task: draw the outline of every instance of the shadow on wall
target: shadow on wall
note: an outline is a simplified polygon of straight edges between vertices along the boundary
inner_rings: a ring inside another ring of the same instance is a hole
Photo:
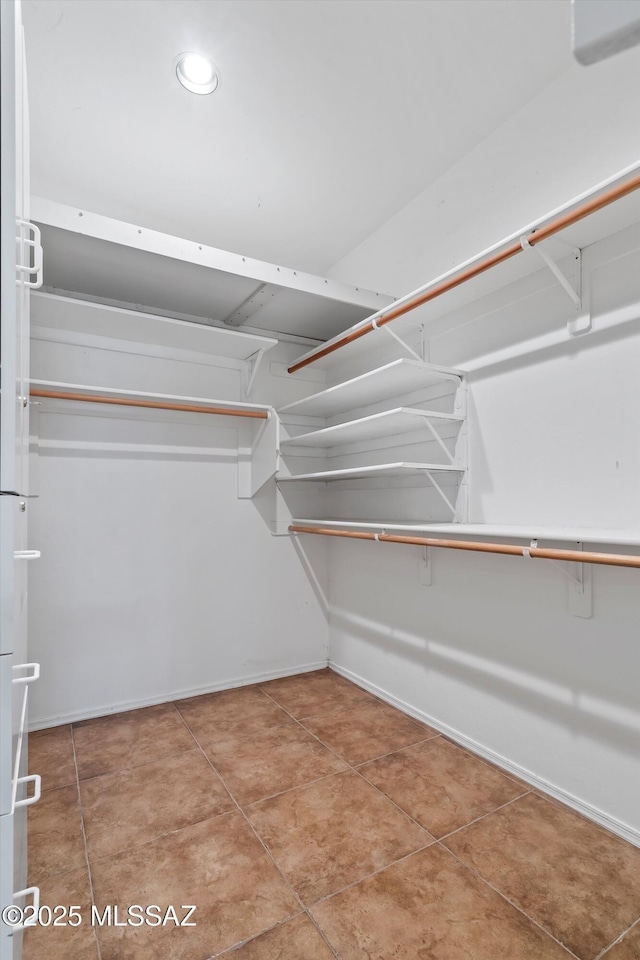
[[[640,713],[576,690],[557,682],[453,646],[355,615],[342,609],[330,610],[330,627],[360,640],[379,645],[387,653],[396,654],[405,661],[409,660],[424,670],[444,674],[534,714],[558,722],[577,735],[585,734],[619,750],[625,750],[636,758],[640,752]]]

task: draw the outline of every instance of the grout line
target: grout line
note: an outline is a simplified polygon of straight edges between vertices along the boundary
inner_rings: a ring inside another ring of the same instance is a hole
[[[305,912],[302,911],[292,917],[288,917],[276,923],[257,934],[246,938],[221,951],[214,954],[207,960],[217,960],[222,957],[228,956],[237,950],[251,942],[268,933],[299,917],[305,916]]]
[[[625,936],[640,924],[640,917],[638,917],[630,926],[621,933],[600,952],[594,960],[600,960],[614,947],[624,939]]]
[[[346,711],[357,708],[369,703],[374,703],[378,702],[371,696],[368,695],[348,703],[339,704],[325,711],[311,714],[307,714],[303,717],[295,718],[300,721],[307,720],[320,719],[336,712],[342,711]],[[414,718],[407,717],[410,721]],[[420,722],[412,721],[418,723]]]
[[[411,821],[431,838],[431,842],[434,842],[436,838],[432,836],[427,829],[414,818],[404,810],[394,801],[381,791],[376,785],[371,783],[359,770],[338,754],[315,734],[307,730],[299,720],[298,722],[300,726],[340,760],[347,764],[348,769],[379,793],[386,801],[390,803],[407,818]],[[348,771],[341,771],[344,773]],[[336,776],[341,774],[337,773]]]
[[[309,906],[309,910],[329,900],[362,883],[371,879],[387,870],[400,864],[411,857],[436,845],[437,841],[431,840],[423,846],[416,849],[391,862],[380,867],[374,871],[359,878],[334,891],[323,896],[312,902]]]
[[[220,740],[213,741],[215,744],[238,740],[246,740],[252,738],[258,733],[265,732],[289,726],[296,721],[284,708],[280,708],[290,719],[281,723],[277,723],[272,726],[264,726],[261,730],[246,734],[229,735]],[[196,742],[197,746],[201,748],[199,743],[196,739],[194,734],[189,725],[188,721],[182,714],[176,704],[173,704],[180,718],[187,728],[189,732]],[[275,704],[279,707],[281,705]]]
[[[349,768],[360,776],[370,785],[380,793],[401,812],[415,823],[419,827],[431,836],[433,836],[427,828],[413,817],[375,784],[370,781],[360,770],[359,767],[367,765],[367,764],[402,751],[411,747],[415,746],[419,743],[424,743],[429,742],[440,737],[446,739],[442,734],[436,733],[435,736],[428,737],[414,744],[409,744],[404,747],[401,747],[379,757],[375,757],[364,761],[357,765],[353,765],[329,746],[318,736],[306,727],[304,725],[304,721],[312,718],[305,717],[294,721],[312,736],[339,759],[346,763]],[[479,817],[462,825],[449,833],[444,835],[444,837],[448,837],[469,825],[480,820],[499,809],[512,803],[533,791],[535,789],[531,787],[527,790],[523,790],[523,793],[504,804],[491,810]],[[301,789],[309,784],[302,784],[298,786],[290,789]],[[517,786],[520,785],[505,775],[504,776]],[[488,763],[486,765],[495,770],[494,766]],[[443,837],[437,838],[435,836],[433,841],[443,839]],[[327,776],[336,775],[341,772],[337,770],[336,774],[330,774]],[[469,751],[468,751],[472,757],[476,756]],[[280,795],[290,791],[282,791]],[[417,720],[416,725],[421,725]],[[465,748],[460,747],[463,751]],[[318,778],[322,780],[326,778]],[[458,746],[456,743],[454,746]],[[482,759],[478,757],[477,759]]]
[[[291,723],[296,723],[299,727],[316,740],[342,763],[345,764],[346,769],[330,773],[316,779],[281,792],[251,803],[256,803],[282,796],[292,790],[304,789],[332,776],[336,776],[351,771],[357,775],[395,807],[405,817],[411,821],[424,832],[426,836],[430,838],[428,843],[396,860],[385,865],[372,873],[358,879],[306,906],[303,902],[251,822],[243,807],[237,800],[227,784],[225,779],[207,754],[175,702],[169,701],[176,711],[194,742],[194,746],[180,752],[184,753],[197,748],[219,778],[236,810],[238,811],[280,875],[296,901],[300,904],[301,910],[297,913],[291,915],[255,934],[211,956],[208,960],[229,955],[243,945],[284,924],[295,918],[306,915],[312,923],[337,960],[342,960],[341,956],[337,950],[329,941],[323,931],[310,912],[313,907],[380,873],[437,843],[444,850],[506,902],[560,946],[569,956],[579,960],[573,952],[515,903],[499,890],[475,869],[467,863],[443,842],[467,827],[482,820],[496,812],[522,799],[535,790],[533,786],[506,803],[461,826],[437,839],[432,837],[425,827],[412,817],[378,787],[369,781],[359,769],[337,753],[315,734],[304,726],[304,721],[334,713],[342,709],[346,709],[360,705],[367,700],[385,703],[374,696],[368,696],[352,704],[337,706],[326,712],[299,719],[295,717],[281,704],[258,684],[257,688],[289,717]],[[80,788],[80,782],[79,775],[74,735],[74,725],[70,723],[76,775],[76,781],[86,862],[88,871],[91,899],[95,904],[91,867],[88,855],[88,850]],[[600,960],[640,922],[639,917],[613,941],[600,952],[594,960]],[[363,761],[357,766],[363,766],[376,760],[392,755],[417,744],[431,741],[442,735],[437,733],[432,736],[389,752],[378,757]],[[468,751],[473,756],[518,786],[522,783],[483,758]],[[142,764],[138,764],[87,779],[92,780],[118,773],[122,770],[134,769],[154,761],[146,761]],[[94,928],[94,936],[96,941],[99,960],[101,960],[100,944]],[[239,737],[228,737],[227,740],[242,739],[248,739],[256,734],[249,734]],[[206,819],[216,819],[221,816],[234,812],[233,809]],[[291,724],[287,722],[268,729],[276,729]],[[155,842],[160,838],[156,837],[148,843]],[[423,726],[418,721],[414,721],[416,725]],[[176,756],[179,754],[168,754],[167,756]],[[453,744],[464,750],[459,744]],[[548,799],[543,794],[542,799]],[[154,758],[160,760],[165,757]],[[218,743],[226,741],[215,741]],[[73,871],[63,871],[67,873]],[[171,833],[176,831],[167,831]],[[145,846],[140,844],[136,846]]]
[[[137,763],[124,766],[118,766],[117,768],[100,773],[90,777],[79,779],[79,783],[83,784],[92,782],[99,779],[118,775],[118,774],[139,769],[156,762],[177,758],[188,752],[195,752],[198,748],[194,745],[178,752],[166,754],[146,760],[141,763]]]
[[[422,744],[433,741],[435,739],[441,738],[440,733],[423,739],[392,750],[387,753],[353,764],[353,769],[358,769],[376,761],[381,760]]]
[[[321,932],[314,920],[309,913],[305,905],[276,861],[268,847],[263,841],[247,815],[234,796],[220,772],[212,761],[208,756],[191,730],[191,733],[199,747],[206,760],[220,779],[240,814],[243,818],[254,836],[285,883],[295,900],[301,906],[301,911],[306,914],[317,929]],[[293,914],[281,921],[291,919],[299,914]],[[331,948],[337,960],[341,960],[338,954]],[[267,928],[254,936],[258,936],[262,933],[266,932]]]
[[[475,871],[467,864],[458,857],[451,850],[439,842],[444,838],[435,839],[429,844],[427,844],[419,850],[414,851],[397,861],[386,865],[376,872],[379,873],[391,867],[412,855],[434,844],[434,842],[439,844],[456,858],[461,863],[474,874],[484,883],[492,889],[498,895],[522,914],[531,922],[536,926],[547,936],[548,936],[560,945],[563,949],[567,950],[568,954],[578,960],[579,960],[573,952],[567,947],[555,938],[551,933],[530,917],[499,891],[495,888],[478,873]],[[402,813],[414,822],[419,827],[430,836],[426,828],[411,816],[390,798],[379,789],[376,785],[371,783],[357,768],[350,764],[345,759],[345,761],[350,769],[359,776],[368,784],[378,791],[383,797],[390,802]],[[471,822],[476,822],[480,820],[502,808],[510,805],[523,797],[528,795],[533,789],[532,787],[530,790],[525,791],[517,797],[495,809],[490,811],[482,816]],[[309,906],[313,906],[342,892],[342,890],[338,890],[317,901]],[[329,750],[337,756],[339,756],[335,751],[309,730],[308,732],[313,736]],[[375,873],[366,877],[359,878],[358,880],[342,889],[348,889],[349,886],[354,886],[358,883],[362,882],[375,874]],[[448,837],[471,824],[468,823],[449,834],[445,835]],[[299,725],[306,730],[301,720],[298,720]],[[400,751],[391,751],[395,753]],[[344,760],[344,758],[340,757],[338,758]],[[362,763],[366,763],[369,761],[365,761]],[[434,740],[435,738],[429,738]],[[399,749],[405,749],[404,747]]]
[[[348,772],[344,769],[342,770],[335,770],[309,781],[289,787],[274,794],[258,798],[258,799],[245,802],[237,801],[240,806],[245,809],[268,800],[273,800],[291,792],[322,782],[322,781],[338,774]]]
[[[87,868],[92,909],[95,905],[95,899],[93,881],[90,860],[89,860],[87,839],[84,819],[84,815],[80,785],[79,771],[78,766],[73,726],[71,724],[71,738],[76,776],[76,783],[83,841],[84,846],[85,860]],[[101,949],[96,925],[92,924],[92,931],[96,945],[98,960],[102,959]]]
[[[557,938],[539,922],[534,919],[513,901],[497,888],[478,871],[438,839],[437,844],[452,855],[457,861],[491,889],[499,896],[539,929],[547,936],[554,941],[566,951],[570,957],[574,957],[577,960],[581,960],[569,947]]]
[[[437,838],[438,842],[447,839],[470,826],[481,821],[495,813],[522,799],[526,796],[528,796],[531,791],[526,791],[493,809],[462,825]]]
[[[138,850],[148,845],[164,839],[181,830],[190,828],[203,823],[216,820],[227,815],[231,814],[235,811],[230,808],[218,814],[191,822],[178,827],[174,827],[141,842],[137,843],[129,843],[125,848],[97,857],[88,861],[92,864],[96,865],[110,859],[113,859],[123,854],[127,854],[131,851]]]

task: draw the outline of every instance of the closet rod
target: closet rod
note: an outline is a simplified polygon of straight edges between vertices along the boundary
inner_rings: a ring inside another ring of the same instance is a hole
[[[363,326],[356,327],[339,339],[314,351],[288,368],[288,373],[292,374],[315,361],[324,357],[380,327],[449,291],[520,253],[527,244],[533,246],[604,207],[640,188],[640,172],[631,179],[610,189],[535,229],[526,236],[511,243],[501,250],[440,282],[421,288],[406,302],[399,301],[373,315]]]
[[[181,404],[175,404],[163,402],[107,397],[96,395],[43,390],[39,389],[31,389],[30,396],[43,398],[58,399],[146,408],[170,410],[185,412],[231,416],[260,419],[268,419],[268,413],[264,411],[242,410]]]
[[[466,541],[396,535],[360,531],[340,530],[318,527],[310,527],[290,524],[288,532],[295,533],[314,534],[412,545],[424,547],[436,547],[546,559],[636,568],[640,568],[640,556],[535,547],[525,547],[514,544],[503,544],[485,541]]]

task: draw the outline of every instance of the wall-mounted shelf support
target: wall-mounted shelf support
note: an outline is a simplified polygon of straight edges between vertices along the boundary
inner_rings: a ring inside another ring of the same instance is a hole
[[[523,250],[528,250],[536,252],[567,294],[577,310],[580,310],[582,305],[582,282],[581,264],[582,256],[581,248],[571,247],[576,265],[576,269],[574,278],[577,290],[573,288],[566,277],[552,258],[541,246],[533,246],[528,236],[521,236],[520,241]]]
[[[587,619],[592,616],[592,566],[581,562],[573,562],[569,563],[553,559],[548,562],[554,563],[568,580],[568,608],[570,613],[575,616]],[[538,548],[538,540],[531,540],[531,547]],[[583,544],[579,541],[576,549],[583,551]]]
[[[434,488],[451,512],[457,522],[463,522],[456,508],[444,492],[440,485],[435,479],[431,471],[426,470],[425,473]]]
[[[249,398],[258,370],[266,349],[259,349],[246,360],[242,372],[242,387],[244,400]]]
[[[431,422],[426,417],[425,424],[435,440],[445,455],[448,461],[452,466],[455,465],[455,456],[451,454],[446,445]]]
[[[425,547],[419,562],[419,583],[424,586],[431,586],[432,584],[431,548]]]
[[[556,243],[561,243],[570,250],[573,260],[573,286],[546,250],[540,245],[534,246],[531,242],[531,235],[519,238],[523,250],[536,252],[573,303],[576,313],[567,323],[568,332],[574,336],[587,332],[591,329],[591,321],[588,284],[583,284],[583,252],[581,248],[566,243],[556,238]]]
[[[378,326],[377,320],[375,318],[371,321],[373,329],[382,329],[398,342],[403,349],[409,353],[412,358],[423,363],[425,361],[424,350],[425,346],[425,342],[422,336],[422,332],[423,328],[421,328],[421,339],[422,355],[407,344],[405,340],[394,331],[387,326]]]

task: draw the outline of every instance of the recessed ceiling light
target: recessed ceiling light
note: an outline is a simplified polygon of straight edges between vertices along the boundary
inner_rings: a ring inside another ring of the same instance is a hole
[[[212,92],[218,87],[218,77],[215,66],[208,58],[196,53],[181,53],[174,62],[177,77],[182,86],[192,93],[204,95]]]

